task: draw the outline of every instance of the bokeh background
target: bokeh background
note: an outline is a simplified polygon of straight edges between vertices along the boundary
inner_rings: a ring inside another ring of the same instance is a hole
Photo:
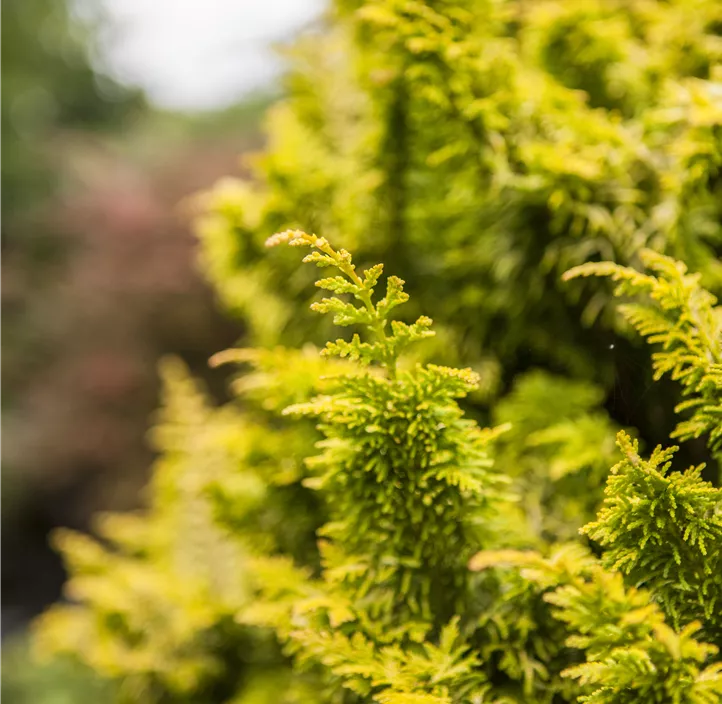
[[[2,381],[2,626],[5,694],[32,700],[22,683],[42,674],[24,671],[23,634],[32,618],[58,597],[64,577],[60,561],[47,544],[48,533],[58,525],[84,529],[95,511],[136,507],[153,458],[145,437],[158,392],[157,362],[166,354],[176,354],[221,397],[224,385],[207,368],[208,355],[231,344],[242,334],[236,323],[222,316],[195,268],[195,243],[182,207],[183,200],[221,175],[243,172],[242,156],[262,147],[259,125],[264,109],[282,92],[283,44],[320,19],[321,0],[81,0],[4,0],[2,7]]]

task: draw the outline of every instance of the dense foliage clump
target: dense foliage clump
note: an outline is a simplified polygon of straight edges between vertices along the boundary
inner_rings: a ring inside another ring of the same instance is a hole
[[[313,366],[309,355],[276,350],[270,364],[267,355],[228,351],[218,361],[251,361],[259,369],[244,386],[251,409],[210,408],[173,366],[165,422],[158,435],[166,455],[157,469],[151,514],[144,518],[112,518],[101,529],[116,546],[111,552],[80,536],[65,535],[61,544],[75,570],[68,591],[81,604],[57,608],[45,616],[39,637],[52,651],[79,654],[94,668],[120,681],[120,697],[190,700],[249,696],[242,673],[273,678],[262,685],[269,700],[332,701],[353,697],[376,702],[559,701],[621,702],[627,701],[714,702],[722,695],[722,663],[714,661],[722,640],[719,618],[722,589],[722,491],[700,478],[701,467],[670,473],[674,449],[657,448],[647,461],[639,455],[639,443],[620,430],[617,441],[624,458],[612,468],[597,519],[580,529],[603,549],[599,559],[577,542],[551,546],[532,512],[518,511],[525,484],[502,472],[505,452],[494,467],[488,449],[509,426],[482,431],[456,403],[478,383],[474,372],[414,362],[403,350],[433,334],[428,317],[407,325],[392,314],[407,298],[400,278],[388,276],[384,297],[375,294],[383,271],[379,264],[359,272],[347,250],[336,250],[323,238],[292,230],[268,241],[314,248],[305,260],[340,272],[316,282],[332,294],[313,305],[318,312],[332,313],[337,324],[367,331],[329,343]],[[317,419],[318,456],[307,443],[314,431],[283,422],[290,417]],[[308,499],[294,507],[278,503],[284,490],[300,495],[308,489],[318,497],[317,511]],[[690,330],[689,347],[705,352],[705,330]],[[719,315],[710,296],[698,291],[691,298],[707,301],[712,319]],[[678,324],[694,310],[681,301]],[[673,286],[674,278],[651,278],[659,287]],[[297,517],[295,542],[283,535]],[[326,355],[351,360],[325,365],[320,360]],[[253,397],[267,402],[253,412]],[[318,553],[308,550],[315,532]],[[259,662],[243,660],[251,650]],[[278,427],[263,416],[276,415]]]
[[[722,492],[719,487],[722,311],[715,296],[720,292],[722,109],[719,92],[722,16],[717,2],[434,2],[337,2],[328,27],[296,48],[288,95],[269,115],[269,143],[251,182],[225,181],[203,197],[198,227],[204,265],[220,296],[245,324],[245,347],[217,354],[212,363],[240,366],[229,405],[214,408],[178,366],[166,367],[167,398],[156,438],[162,452],[146,513],[107,519],[99,526],[104,545],[70,533],[59,538],[71,569],[67,603],[43,616],[36,639],[42,650],[82,660],[116,686],[121,702],[319,702],[555,704],[717,704],[722,698]],[[326,270],[319,280],[296,262],[295,247],[311,248],[304,260]],[[611,293],[602,276],[618,281]]]

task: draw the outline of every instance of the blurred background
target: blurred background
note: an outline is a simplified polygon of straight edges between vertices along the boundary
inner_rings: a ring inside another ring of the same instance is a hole
[[[241,333],[230,319],[223,319],[195,268],[195,244],[179,203],[221,175],[242,171],[241,155],[261,148],[260,119],[266,107],[282,90],[278,79],[284,65],[275,48],[317,20],[323,7],[321,0],[152,0],[4,0],[2,7],[2,375],[2,616],[3,660],[13,655],[30,620],[59,595],[64,576],[59,560],[46,543],[49,532],[58,525],[84,529],[94,511],[137,507],[152,458],[145,436],[158,393],[157,362],[165,354],[177,354],[220,395],[223,385],[211,376],[205,360],[214,352],[233,343]]]

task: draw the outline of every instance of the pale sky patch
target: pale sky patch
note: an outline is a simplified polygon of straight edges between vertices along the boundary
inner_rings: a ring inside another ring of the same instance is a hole
[[[325,0],[102,0],[108,21],[108,35],[102,43],[102,58],[114,75],[123,81],[143,88],[153,102],[162,107],[172,109],[199,110],[221,108],[232,104],[251,92],[272,85],[283,70],[283,61],[274,53],[273,45],[288,40],[320,16],[327,4]]]

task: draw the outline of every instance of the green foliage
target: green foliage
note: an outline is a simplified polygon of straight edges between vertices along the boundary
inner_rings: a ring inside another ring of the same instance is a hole
[[[325,353],[361,360],[362,369],[377,361],[386,373],[382,375],[370,372],[340,376],[330,393],[284,410],[288,414],[312,416],[320,420],[322,454],[308,460],[316,475],[306,483],[323,491],[332,510],[332,520],[321,533],[353,555],[360,593],[378,592],[374,609],[402,621],[421,614],[435,622],[440,616],[454,614],[467,583],[466,563],[479,539],[479,524],[500,480],[491,475],[485,447],[494,433],[480,431],[474,422],[464,420],[455,399],[464,396],[477,382],[471,371],[428,365],[397,372],[398,357],[407,344],[430,335],[430,320],[422,317],[410,326],[390,318],[390,311],[407,300],[400,278],[388,277],[386,295],[375,303],[372,296],[381,273],[380,265],[367,269],[361,279],[345,249],[336,252],[324,239],[294,231],[270,239],[269,245],[288,239],[290,246],[309,245],[317,249],[303,260],[336,268],[345,275],[318,280],[317,286],[338,294],[350,294],[360,302],[358,307],[335,296],[312,305],[320,313],[334,312],[336,324],[364,326],[373,342],[362,341],[357,333],[350,342],[339,340],[327,346]]]
[[[722,596],[722,491],[700,479],[701,466],[682,473],[669,473],[674,449],[656,448],[647,462],[638,455],[638,443],[621,432],[617,442],[626,457],[612,469],[606,488],[607,497],[597,520],[583,527],[582,531],[606,548],[603,559],[606,566],[625,575],[631,584],[645,586],[653,592],[673,624],[678,627],[696,620],[706,623],[705,635],[718,645],[722,645],[722,605],[719,601]]]
[[[249,181],[225,180],[203,198],[198,227],[208,273],[225,303],[248,320],[257,341],[298,345],[312,326],[304,311],[310,283],[283,254],[271,264],[261,247],[270,234],[302,224],[353,250],[362,263],[382,259],[407,281],[415,314],[427,313],[437,320],[438,343],[426,349],[447,364],[477,364],[489,356],[502,363],[507,380],[530,354],[535,362],[609,383],[609,360],[596,334],[580,340],[577,313],[569,311],[580,291],[558,285],[558,274],[595,256],[632,264],[644,244],[671,253],[704,273],[706,285],[720,290],[719,163],[719,4],[715,2],[536,2],[375,2],[338,3],[329,29],[294,46],[288,96],[268,114],[268,144]],[[609,299],[601,288],[588,287],[583,316],[594,321]]]
[[[469,566],[476,570],[513,567],[512,576],[521,577],[531,590],[536,590],[551,610],[541,610],[544,617],[563,627],[553,634],[558,639],[550,641],[552,648],[537,650],[537,660],[529,659],[526,650],[516,651],[528,665],[527,678],[527,697],[532,694],[534,684],[540,692],[533,698],[512,701],[558,701],[561,694],[564,701],[573,701],[618,704],[644,701],[665,704],[669,702],[709,703],[718,701],[722,691],[722,663],[710,663],[710,659],[718,653],[718,648],[694,639],[699,623],[693,623],[678,632],[665,623],[664,616],[649,592],[625,586],[621,574],[605,571],[592,556],[574,546],[566,546],[554,551],[547,559],[536,553],[507,551],[479,553]],[[581,651],[587,661],[560,669],[560,649],[570,665]],[[504,599],[512,610],[523,605],[514,591]],[[533,629],[538,637],[546,625],[537,614]],[[512,639],[509,643],[512,657],[519,645]],[[556,665],[553,678],[545,665]]]
[[[372,300],[375,288],[383,270],[383,265],[372,266],[365,271],[362,280],[357,273],[350,254],[345,250],[334,251],[325,239],[297,231],[289,231],[272,236],[267,242],[267,246],[274,246],[286,240],[290,246],[312,246],[319,250],[304,258],[304,262],[311,262],[322,268],[329,267],[337,268],[343,275],[318,280],[315,286],[339,294],[350,294],[361,303],[358,307],[335,296],[312,304],[311,309],[320,313],[334,313],[333,323],[339,326],[363,325],[369,329],[375,337],[371,343],[363,343],[357,334],[350,343],[340,339],[326,346],[326,353],[361,361],[365,363],[378,362],[384,366],[392,378],[396,376],[396,361],[403,350],[411,343],[433,335],[428,329],[431,324],[430,318],[422,317],[411,325],[390,319],[389,314],[392,309],[408,301],[408,295],[403,290],[403,281],[394,275],[388,278],[386,295],[374,305]],[[386,333],[387,325],[391,327],[391,336]]]
[[[568,271],[564,278],[570,279],[579,276],[598,275],[609,276],[619,283],[614,294],[635,296],[643,294],[653,302],[645,305],[632,303],[620,306],[620,310],[626,318],[650,344],[662,344],[662,349],[652,355],[656,380],[667,374],[681,383],[686,400],[676,406],[675,412],[693,411],[691,418],[680,423],[672,435],[683,440],[708,435],[710,449],[719,456],[722,451],[722,307],[714,305],[718,300],[699,285],[700,274],[688,274],[685,264],[648,250],[643,250],[641,256],[644,264],[659,276],[647,275],[635,270],[610,263],[587,264]]]
[[[618,431],[625,425],[643,444],[666,433],[675,400],[668,387],[621,375],[621,351],[645,371],[646,353],[617,339],[610,294],[595,277],[565,284],[560,275],[611,274],[625,294],[652,296],[652,307],[623,307],[634,327],[663,349],[653,357],[657,377],[668,374],[682,383],[692,415],[675,433],[682,441],[704,436],[719,451],[719,313],[712,293],[721,290],[719,45],[720,5],[712,0],[576,2],[338,1],[327,28],[294,46],[288,96],[268,113],[268,148],[254,162],[251,181],[225,180],[200,199],[201,260],[223,303],[242,318],[251,349],[229,350],[213,360],[252,366],[231,383],[236,397],[224,408],[201,410],[166,453],[203,468],[192,495],[203,509],[183,509],[183,470],[168,478],[140,524],[153,526],[164,513],[203,515],[204,535],[238,555],[238,570],[221,570],[234,586],[225,600],[204,581],[205,549],[193,559],[196,586],[178,612],[202,601],[191,629],[173,637],[169,615],[146,627],[155,649],[147,664],[155,689],[134,690],[139,701],[261,701],[405,704],[530,704],[599,703],[712,704],[720,697],[720,490],[702,480],[700,467],[672,473],[670,448],[641,460],[638,441]],[[108,607],[87,589],[50,646],[89,657],[67,634]],[[179,581],[168,552],[186,541],[175,529],[143,563],[162,583]],[[280,243],[311,248],[304,260],[327,270],[314,279]],[[105,550],[95,577],[109,589],[121,579]],[[113,671],[98,661],[95,668],[124,682],[135,678],[129,660]],[[67,545],[73,573],[82,573],[79,542]],[[105,622],[102,642],[123,641],[118,624]],[[686,261],[698,276],[663,254],[645,254],[645,246]],[[404,278],[388,276],[383,287],[380,259]],[[687,441],[677,457],[694,456],[700,449]],[[213,649],[223,627],[227,650]],[[231,660],[252,648],[259,658]],[[308,309],[328,315],[311,324]],[[635,271],[641,259],[656,275]]]
[[[473,422],[465,420],[455,401],[475,384],[472,372],[429,365],[397,370],[400,352],[415,339],[429,336],[430,319],[408,325],[391,319],[390,312],[407,298],[397,277],[389,277],[385,297],[374,301],[374,289],[382,272],[379,265],[358,274],[347,251],[335,251],[325,239],[295,231],[271,238],[270,245],[287,240],[292,246],[307,245],[315,249],[304,261],[337,268],[343,275],[319,280],[318,286],[338,294],[351,294],[359,303],[358,307],[335,296],[313,305],[318,312],[335,314],[338,324],[366,327],[369,343],[356,334],[351,341],[337,340],[324,351],[361,362],[354,372],[335,377],[326,394],[285,409],[284,414],[318,417],[322,454],[307,461],[312,474],[305,482],[323,495],[331,518],[321,529],[323,575],[314,581],[285,562],[261,560],[257,569],[262,597],[244,616],[252,623],[272,626],[287,640],[302,666],[323,666],[331,690],[340,686],[379,702],[450,702],[486,688],[484,676],[473,668],[476,661],[452,622],[443,625],[469,601],[467,560],[483,538],[483,517],[494,501],[499,502],[498,481],[490,472],[485,448],[493,433],[480,431]]]
[[[45,651],[78,653],[96,671],[111,679],[123,675],[122,701],[136,701],[144,692],[169,691],[181,696],[201,691],[208,677],[218,677],[227,665],[218,652],[244,647],[241,630],[233,624],[233,614],[247,597],[241,551],[214,522],[207,494],[207,486],[229,466],[233,467],[243,456],[247,444],[243,426],[231,409],[211,410],[182,370],[174,363],[164,369],[168,388],[162,420],[156,431],[157,446],[164,452],[155,471],[149,516],[107,515],[97,527],[108,548],[88,537],[66,531],[56,533],[55,543],[67,558],[73,576],[65,592],[74,603],[60,606],[43,617],[38,645]],[[245,500],[251,504],[262,496],[263,485],[249,477],[245,481]]]
[[[583,522],[593,516],[602,498],[601,489],[608,472],[616,457],[614,442],[615,426],[599,405],[603,398],[602,390],[587,382],[570,380],[536,370],[527,373],[517,379],[509,394],[494,407],[493,416],[497,423],[510,423],[511,429],[500,438],[496,464],[502,472],[514,478],[526,518],[536,535],[547,541],[571,539]]]
[[[557,588],[546,600],[558,608],[555,617],[567,623],[572,634],[567,640],[568,646],[585,650],[588,662],[567,669],[561,674],[578,682],[583,692],[578,701],[597,704],[620,704],[624,702],[711,704],[722,696],[722,663],[704,665],[718,649],[693,639],[700,625],[694,623],[678,632],[666,625],[660,612],[647,595],[634,589],[624,589],[620,575],[611,575],[596,569],[588,580]]]
[[[332,294],[312,306],[360,332],[328,344],[321,357],[311,347],[302,352],[229,350],[214,362],[252,363],[256,370],[234,383],[246,405],[212,409],[178,367],[168,366],[166,408],[156,435],[164,454],[157,469],[149,512],[143,517],[107,518],[101,530],[111,549],[76,534],[59,536],[73,574],[67,593],[75,602],[44,615],[37,643],[50,652],[76,654],[98,672],[121,683],[119,699],[152,701],[247,701],[373,701],[381,703],[524,702],[712,702],[722,691],[722,670],[712,661],[718,650],[721,553],[720,491],[701,481],[700,468],[669,475],[671,451],[656,450],[649,461],[640,460],[637,443],[621,432],[618,441],[625,458],[611,470],[605,502],[595,521],[582,529],[605,549],[600,561],[575,544],[548,549],[553,530],[537,526],[534,512],[516,512],[504,477],[489,461],[487,444],[509,426],[483,432],[456,404],[477,382],[473,372],[417,363],[407,355],[409,343],[429,337],[431,320],[409,325],[394,319],[397,306],[408,301],[400,278],[388,277],[385,297],[375,294],[383,270],[378,264],[359,273],[348,251],[335,249],[323,238],[291,230],[268,241],[313,248],[304,260],[341,273],[317,283]],[[539,373],[527,376],[499,409],[498,418],[520,419],[520,428],[499,454],[500,465],[518,460],[521,470],[508,473],[521,493],[538,481],[547,491],[522,500],[544,512],[564,512],[574,493],[563,485],[550,497],[556,481],[594,469],[600,449],[574,459],[578,442],[569,427],[590,415],[607,437],[611,423],[592,411],[600,393],[590,385],[553,380]],[[325,523],[295,522],[296,540],[287,535],[289,515],[303,520],[303,511],[280,496],[289,487],[297,500],[309,492],[319,497],[315,512]],[[311,457],[313,432],[302,424],[305,417],[317,420],[321,454]],[[549,388],[567,388],[564,397],[541,410]],[[508,532],[502,517],[514,516],[527,527]],[[544,552],[503,549],[525,543]],[[309,546],[318,534],[318,559]]]

